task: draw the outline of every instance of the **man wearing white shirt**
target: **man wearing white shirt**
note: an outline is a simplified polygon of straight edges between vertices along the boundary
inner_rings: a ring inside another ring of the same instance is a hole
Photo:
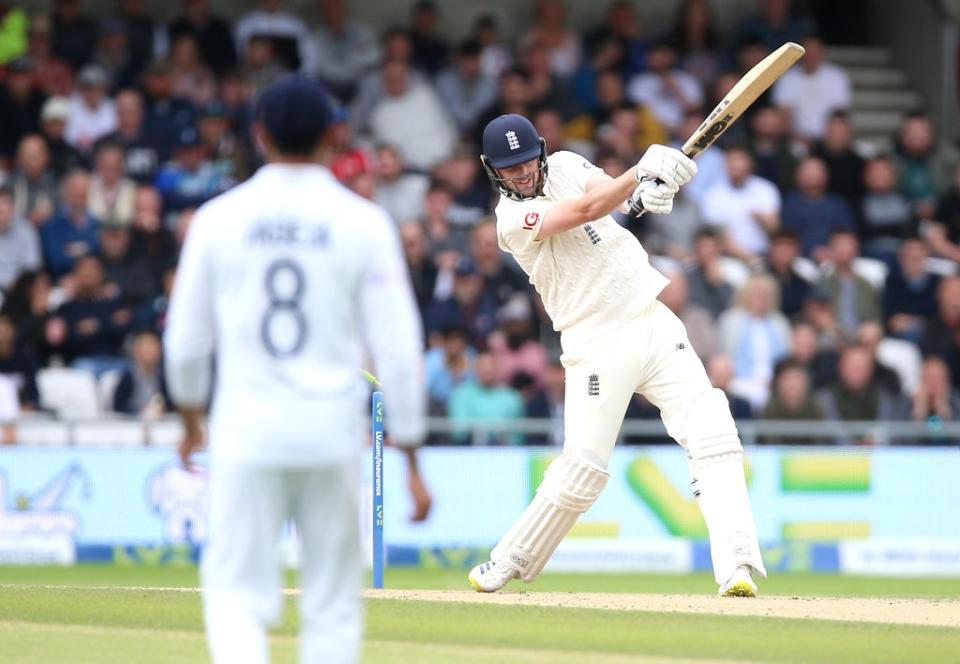
[[[682,70],[676,68],[677,55],[672,46],[664,42],[652,46],[648,56],[648,71],[636,76],[629,82],[627,93],[630,100],[647,107],[659,121],[671,131],[676,131],[683,121],[685,112],[699,109],[703,101],[703,93],[700,85],[694,77]]]
[[[744,147],[737,146],[726,149],[727,180],[717,183],[708,189],[701,200],[703,218],[707,224],[721,228],[725,237],[725,245],[728,253],[749,262],[757,260],[764,254],[769,246],[769,236],[779,228],[780,220],[781,197],[776,187],[768,181],[753,174],[753,161]]]
[[[807,50],[798,67],[791,68],[777,81],[772,90],[774,103],[787,109],[792,119],[793,134],[811,141],[823,138],[830,114],[836,110],[850,108],[852,101],[851,83],[848,76],[842,68],[825,61],[824,45],[820,37],[810,36],[803,40],[802,45]]]
[[[79,90],[71,97],[69,113],[65,130],[65,138],[67,142],[82,151],[87,152],[91,150],[94,143],[100,138],[115,131],[117,127],[117,112],[113,101],[106,96],[107,84],[107,75],[103,68],[97,65],[88,65],[80,71],[77,80]]]
[[[209,424],[210,500],[209,535],[200,565],[208,643],[214,663],[267,663],[266,625],[278,618],[281,607],[278,542],[285,521],[292,521],[302,542],[301,663],[352,663],[358,659],[361,632],[360,579],[363,556],[358,534],[358,463],[367,422],[368,388],[361,373],[364,340],[385,390],[388,433],[408,454],[408,475],[417,519],[425,519],[430,499],[419,479],[413,451],[425,434],[425,393],[422,374],[422,333],[396,230],[383,210],[342,187],[318,160],[331,106],[320,84],[290,77],[266,90],[258,103],[254,132],[268,162],[250,180],[200,207],[189,228],[170,304],[165,342],[168,391],[180,409],[186,433],[179,451],[185,466],[202,441],[201,414],[212,384],[211,362],[216,358],[217,382]]]
[[[246,13],[238,21],[235,28],[235,41],[239,53],[242,57],[246,52],[251,37],[266,37],[276,42],[275,46],[281,46],[279,52],[285,56],[293,56],[282,47],[284,42],[290,43],[296,51],[300,72],[306,75],[314,75],[318,65],[316,46],[304,21],[298,17],[279,8],[283,0],[258,0],[259,8]]]

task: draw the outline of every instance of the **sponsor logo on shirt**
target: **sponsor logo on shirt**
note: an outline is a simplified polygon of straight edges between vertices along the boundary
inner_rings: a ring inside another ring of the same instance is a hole
[[[540,217],[539,213],[535,212],[530,212],[525,215],[523,223],[523,228],[526,230],[532,230],[536,226],[539,221]]]

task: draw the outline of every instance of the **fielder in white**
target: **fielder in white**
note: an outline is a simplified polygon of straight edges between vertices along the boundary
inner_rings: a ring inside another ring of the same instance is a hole
[[[257,106],[255,135],[269,162],[249,180],[199,208],[189,231],[172,296],[165,339],[167,377],[171,395],[180,407],[186,431],[180,454],[185,464],[203,440],[199,421],[212,386],[212,358],[216,359],[216,386],[209,423],[210,495],[209,535],[201,563],[205,623],[211,657],[216,664],[260,664],[268,661],[267,626],[281,610],[279,541],[284,523],[292,520],[301,539],[301,663],[351,663],[357,661],[362,623],[360,592],[363,555],[358,531],[359,463],[369,420],[369,393],[361,369],[364,340],[385,388],[388,429],[394,442],[412,449],[425,434],[425,401],[422,380],[422,331],[394,225],[381,209],[340,186],[327,169],[315,163],[330,114],[327,98],[319,84],[287,78],[264,92]],[[425,518],[429,500],[412,462],[410,476],[418,518]]]
[[[533,582],[578,517],[594,503],[608,480],[607,466],[629,401],[636,391],[660,409],[666,430],[687,452],[695,495],[708,527],[715,578],[722,596],[756,596],[755,575],[765,576],[744,478],[742,446],[724,393],[712,387],[680,320],[656,298],[668,280],[652,267],[640,243],[608,215],[617,208],[669,213],[675,193],[696,174],[696,164],[676,149],[652,145],[634,168],[614,179],[577,154],[560,151],[547,157],[544,141],[525,117],[507,114],[490,121],[483,134],[483,165],[501,195],[496,211],[500,247],[513,255],[529,276],[561,337],[566,375],[564,452],[550,465],[532,503],[492,551],[491,560],[472,569],[468,581],[477,591],[494,592],[516,577]]]

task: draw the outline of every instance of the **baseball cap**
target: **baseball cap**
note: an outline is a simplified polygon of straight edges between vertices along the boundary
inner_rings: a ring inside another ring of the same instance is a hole
[[[66,97],[60,96],[54,96],[47,99],[44,104],[41,111],[41,121],[44,122],[52,120],[60,120],[65,121],[69,118],[70,110],[70,102]]]
[[[500,116],[489,122],[483,132],[482,143],[483,154],[494,168],[504,168],[527,162],[540,156],[542,148],[538,132],[528,119],[518,114],[509,114]]]
[[[297,76],[288,76],[269,86],[261,95],[256,106],[255,117],[262,125],[281,152],[300,154],[311,152],[321,139],[331,120],[331,103],[325,87],[321,83]]]
[[[455,267],[454,272],[456,276],[464,276],[476,274],[477,272],[476,266],[474,262],[470,257],[465,256],[460,258]]]
[[[105,87],[107,84],[107,73],[100,65],[91,64],[83,67],[80,71],[77,78],[78,85],[88,87]]]

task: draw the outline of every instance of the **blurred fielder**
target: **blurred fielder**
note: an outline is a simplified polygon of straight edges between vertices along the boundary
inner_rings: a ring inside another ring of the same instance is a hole
[[[181,412],[186,431],[180,452],[185,465],[202,440],[200,417],[211,387],[211,358],[216,357],[217,386],[210,416],[210,520],[201,567],[208,644],[214,663],[260,663],[269,661],[265,626],[277,618],[281,607],[278,543],[284,523],[292,520],[301,539],[301,663],[348,663],[357,661],[361,630],[360,580],[363,557],[358,531],[359,463],[368,414],[368,387],[361,373],[361,339],[365,339],[384,385],[392,440],[410,448],[420,442],[425,429],[425,406],[421,372],[422,332],[394,225],[382,210],[339,185],[325,167],[315,164],[331,110],[320,85],[292,77],[270,87],[259,100],[254,132],[268,163],[248,181],[199,208],[186,241],[173,294],[165,340],[168,384]],[[411,462],[411,481],[419,519],[425,517],[430,501]]]
[[[535,580],[577,518],[595,502],[608,480],[607,466],[630,398],[638,391],[659,408],[667,431],[687,452],[695,495],[708,527],[715,577],[722,595],[755,596],[754,574],[765,576],[744,478],[742,447],[724,393],[711,385],[679,319],[656,298],[668,280],[650,265],[646,252],[632,234],[618,225],[609,214],[616,209],[669,213],[675,193],[696,174],[696,163],[677,150],[653,144],[634,167],[615,179],[578,155],[563,151],[547,156],[544,141],[530,122],[520,115],[503,115],[491,121],[483,132],[481,161],[501,196],[496,211],[500,247],[513,254],[536,288],[561,337],[566,377],[564,451],[549,467],[533,501],[491,553],[491,560],[472,569],[468,579],[477,591],[494,592],[516,577],[528,582]]]

